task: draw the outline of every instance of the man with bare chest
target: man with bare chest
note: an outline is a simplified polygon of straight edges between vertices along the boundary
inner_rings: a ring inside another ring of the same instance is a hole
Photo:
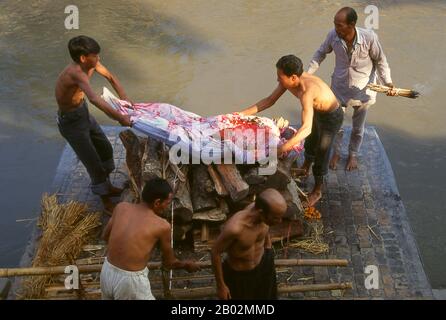
[[[59,109],[57,122],[61,135],[65,138],[87,170],[91,180],[91,188],[93,193],[101,196],[106,211],[111,212],[113,207],[110,197],[119,195],[122,190],[112,186],[109,180],[109,175],[114,169],[113,150],[111,145],[104,133],[94,118],[90,115],[85,97],[108,116],[117,121],[123,126],[131,126],[130,117],[119,113],[93,91],[90,85],[90,79],[95,71],[109,81],[121,99],[128,100],[123,88],[117,78],[106,69],[99,61],[100,46],[94,39],[84,36],[78,36],[69,41],[68,48],[73,61],[61,73],[56,81],[55,95]]]
[[[221,233],[214,244],[211,253],[213,266],[216,280],[218,297],[225,300],[230,299],[277,299],[277,287],[274,260],[274,255],[268,231],[270,226],[280,223],[287,208],[286,202],[280,193],[273,189],[268,189],[256,196],[255,202],[232,216],[226,223]],[[221,256],[224,251],[228,254],[222,265]]]
[[[336,134],[342,125],[343,117],[343,111],[329,86],[319,78],[304,72],[301,60],[297,57],[293,55],[288,55],[279,59],[276,65],[277,69],[277,77],[278,85],[271,95],[261,100],[257,103],[241,112],[244,115],[252,115],[262,111],[270,107],[288,90],[300,100],[302,108],[301,117],[302,124],[293,137],[278,148],[278,154],[279,156],[286,152],[290,151],[294,145],[298,144],[305,139],[305,162],[304,167],[310,163],[314,163],[312,168],[315,181],[314,187],[308,198],[308,205],[313,206],[319,201],[322,195],[322,189],[324,177],[328,172],[328,166],[330,151]]]
[[[171,225],[164,219],[159,216],[171,203],[173,196],[173,190],[165,179],[155,178],[146,182],[142,192],[142,201],[138,204],[133,204],[122,202],[116,206],[112,216],[103,232],[103,237],[107,242],[107,256],[102,268],[100,279],[101,284],[102,298],[109,300],[153,300],[148,274],[147,264],[150,260],[153,249],[159,243],[163,259],[163,266],[169,269],[185,269],[190,272],[196,271],[200,268],[194,261],[181,261],[177,259],[171,246]]]

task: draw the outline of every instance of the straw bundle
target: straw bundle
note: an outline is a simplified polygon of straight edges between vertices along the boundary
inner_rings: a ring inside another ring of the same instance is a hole
[[[407,89],[395,88],[391,88],[387,86],[380,85],[374,84],[368,84],[367,87],[368,88],[374,91],[381,93],[386,93],[386,94],[391,90],[397,91],[396,92],[396,96],[398,96],[415,99],[419,97],[419,92],[413,90]]]
[[[301,249],[305,251],[309,252],[313,254],[320,254],[327,253],[329,249],[329,245],[322,240],[323,232],[323,225],[320,223],[314,223],[309,225],[312,229],[312,230],[309,238],[301,240],[294,241],[288,246],[295,248]]]
[[[32,265],[33,267],[46,266],[67,265],[72,264],[81,252],[84,245],[93,237],[95,229],[100,225],[100,213],[88,213],[88,205],[72,201],[65,204],[59,204],[55,195],[50,196],[45,194],[42,199],[42,212],[37,226],[43,230]],[[27,299],[33,299],[43,297],[45,293],[45,286],[55,281],[52,276],[35,276],[25,279],[22,283],[22,287],[18,298]]]

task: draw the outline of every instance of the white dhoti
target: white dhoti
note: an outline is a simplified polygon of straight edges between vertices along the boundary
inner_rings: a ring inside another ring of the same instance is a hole
[[[103,300],[156,300],[152,293],[150,283],[148,276],[148,269],[147,267],[140,271],[127,271],[116,267],[110,263],[105,259],[100,276],[100,283]]]

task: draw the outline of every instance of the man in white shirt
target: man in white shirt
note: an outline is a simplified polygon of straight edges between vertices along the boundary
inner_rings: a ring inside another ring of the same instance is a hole
[[[352,129],[349,146],[349,155],[346,167],[348,171],[358,169],[357,157],[363,138],[367,109],[376,102],[376,93],[365,87],[370,83],[375,83],[377,76],[384,85],[393,88],[390,70],[387,60],[376,34],[371,30],[356,27],[357,17],[355,10],[349,7],[344,7],[337,12],[334,19],[335,28],[329,32],[326,39],[313,56],[307,73],[313,74],[318,68],[327,55],[333,51],[335,55],[335,68],[332,75],[331,88],[340,103],[344,108],[351,106],[354,110],[352,118]],[[335,139],[333,156],[330,161],[330,168],[335,170],[339,159],[343,133],[342,128]],[[311,164],[306,163],[303,168],[307,173]],[[392,90],[388,95],[395,95]]]

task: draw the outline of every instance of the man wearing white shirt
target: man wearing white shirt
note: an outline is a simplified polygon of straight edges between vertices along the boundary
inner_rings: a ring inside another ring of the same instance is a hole
[[[377,78],[387,86],[393,88],[390,70],[387,60],[376,34],[371,30],[356,27],[357,15],[354,9],[345,6],[336,13],[334,20],[335,28],[329,32],[326,39],[313,56],[308,69],[308,73],[312,74],[317,70],[328,53],[335,52],[335,68],[332,75],[331,88],[341,105],[345,108],[350,106],[354,108],[352,119],[352,129],[349,146],[349,155],[346,167],[348,171],[358,169],[357,157],[363,138],[367,109],[376,102],[376,92],[372,91],[365,86],[370,83],[375,83]],[[333,156],[330,161],[330,169],[336,169],[339,158],[343,132],[341,128],[335,139]],[[306,175],[311,164],[308,160],[303,167]],[[395,95],[392,90],[388,95]]]

